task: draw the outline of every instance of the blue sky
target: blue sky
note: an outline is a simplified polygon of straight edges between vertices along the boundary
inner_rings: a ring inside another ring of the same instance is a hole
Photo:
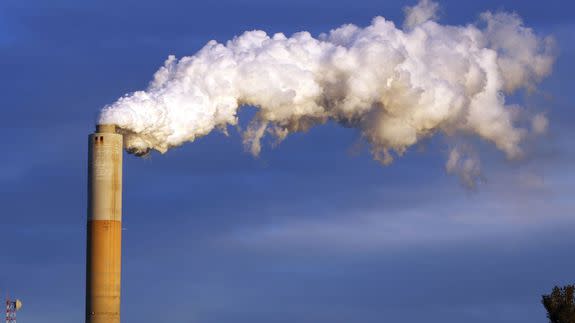
[[[125,322],[269,323],[406,322],[545,322],[545,314],[538,298],[555,284],[573,283],[573,260],[575,209],[572,195],[575,189],[574,96],[575,21],[572,6],[565,1],[441,1],[441,23],[463,24],[475,21],[481,11],[505,9],[516,12],[539,33],[555,35],[559,55],[552,75],[541,84],[537,93],[515,95],[514,102],[545,111],[550,120],[550,132],[533,144],[525,161],[509,162],[491,146],[479,143],[485,182],[472,192],[462,187],[456,178],[444,172],[447,151],[442,138],[435,138],[386,168],[373,161],[355,131],[330,124],[291,136],[277,148],[267,145],[258,159],[243,151],[240,136],[233,130],[228,138],[218,132],[170,152],[145,159],[127,156],[125,162],[123,286],[122,316]],[[191,55],[212,38],[222,42],[245,30],[262,29],[271,33],[307,30],[316,35],[347,22],[367,26],[373,16],[382,15],[401,25],[404,7],[414,2],[353,0],[325,2],[317,0],[268,1],[258,0],[194,2],[178,1],[5,1],[0,4],[0,103],[2,112],[0,174],[0,244],[5,247],[0,260],[0,292],[21,297],[25,305],[18,317],[24,322],[79,322],[84,318],[84,297],[87,136],[92,130],[99,108],[127,92],[143,88],[168,55]]]

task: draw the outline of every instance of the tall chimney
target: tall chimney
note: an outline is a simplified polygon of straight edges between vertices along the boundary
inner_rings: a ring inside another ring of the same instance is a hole
[[[122,228],[121,222],[122,216],[122,166],[123,138],[121,134],[117,134],[115,125],[97,125],[96,132],[89,136],[88,187],[88,207],[86,278],[86,323],[120,323],[121,242]]]

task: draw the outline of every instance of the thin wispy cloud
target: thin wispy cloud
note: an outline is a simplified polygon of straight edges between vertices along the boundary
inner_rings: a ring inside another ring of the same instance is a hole
[[[414,204],[401,209],[387,209],[383,207],[339,211],[335,210],[320,214],[298,214],[294,216],[271,217],[268,223],[239,227],[221,239],[246,248],[287,250],[313,248],[330,251],[353,252],[361,251],[370,252],[434,244],[438,245],[497,241],[511,237],[523,238],[551,231],[558,227],[575,223],[575,206],[565,202],[569,197],[567,192],[575,190],[575,178],[555,173],[547,177],[525,170],[506,173],[502,171],[495,174],[490,182],[486,183],[488,190],[475,193],[459,194],[447,188],[443,184],[439,187],[425,187],[429,191],[435,189],[442,192],[426,201],[416,202],[418,193],[414,192]],[[562,186],[565,190],[557,191],[552,188]]]

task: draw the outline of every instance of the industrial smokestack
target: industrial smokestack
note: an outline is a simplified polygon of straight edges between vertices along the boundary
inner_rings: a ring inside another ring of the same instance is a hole
[[[86,266],[86,323],[120,323],[121,240],[122,228],[121,224],[122,192],[122,162],[123,138],[121,134],[116,134],[116,125],[98,125],[95,132],[89,136],[88,187],[87,257]]]

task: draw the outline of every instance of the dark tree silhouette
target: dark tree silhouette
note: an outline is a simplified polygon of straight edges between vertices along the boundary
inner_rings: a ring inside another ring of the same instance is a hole
[[[547,316],[550,323],[575,323],[575,301],[574,297],[575,291],[575,285],[569,285],[562,287],[555,286],[550,295],[542,295],[542,303],[547,311]]]

